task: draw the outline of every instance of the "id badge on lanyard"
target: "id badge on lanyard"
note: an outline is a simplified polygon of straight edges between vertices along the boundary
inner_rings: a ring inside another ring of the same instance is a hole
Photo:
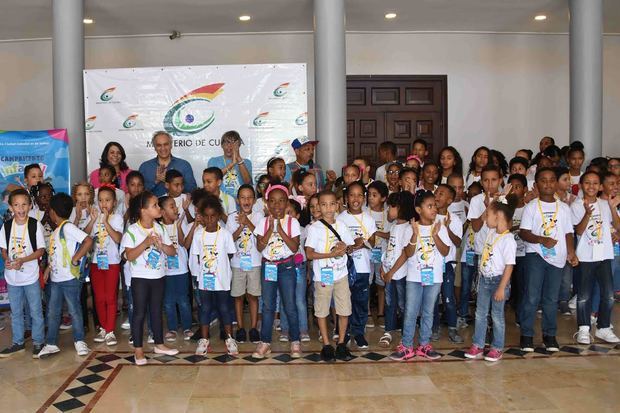
[[[617,242],[613,244],[614,252],[614,257],[616,257],[620,256],[620,242]]]
[[[431,267],[422,267],[421,270],[421,283],[423,286],[427,286],[435,284],[434,283],[434,269]]]
[[[152,249],[149,253],[147,257],[147,263],[148,267],[152,269],[156,269],[159,267],[160,263],[160,259],[161,255],[160,251],[156,250],[157,249]]]
[[[382,253],[381,248],[380,248],[374,247],[376,248],[372,248],[371,253],[371,261],[374,263],[380,263],[381,261]]]
[[[331,267],[323,267],[322,266],[320,275],[321,279],[321,283],[326,286],[335,284],[334,283],[334,277],[333,268]]]
[[[208,272],[204,271],[202,278],[202,289],[209,291],[215,291],[215,274]]]
[[[250,254],[248,253],[242,253],[240,256],[240,267],[242,271],[248,271],[252,270],[252,258]]]
[[[96,255],[96,263],[97,265],[100,270],[108,270],[109,268],[109,261],[107,251],[99,251]]]
[[[271,263],[265,263],[264,268],[264,276],[266,281],[268,281],[277,282],[278,278],[278,268],[277,264]]]
[[[178,255],[176,256],[167,256],[167,265],[168,269],[179,269],[179,259]]]
[[[473,266],[475,265],[474,261],[475,255],[475,251],[473,250],[466,250],[466,264],[469,266]]]
[[[543,258],[547,259],[553,257],[557,256],[556,255],[555,247],[548,248],[541,244],[541,250],[543,257]]]

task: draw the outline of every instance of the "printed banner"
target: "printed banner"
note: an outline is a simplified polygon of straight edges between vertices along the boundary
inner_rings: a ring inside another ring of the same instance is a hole
[[[220,138],[225,131],[234,130],[239,132],[244,142],[240,154],[252,160],[254,177],[265,172],[267,159],[277,155],[284,157],[287,162],[294,160],[291,141],[307,134],[306,64],[263,64],[258,65],[238,65],[84,70],[86,147],[89,171],[98,168],[100,156],[107,142],[116,141],[122,144],[126,152],[128,165],[133,169],[138,169],[141,163],[156,156],[150,140],[154,131],[165,130],[173,136],[173,155],[186,160],[192,165],[196,180],[200,186],[202,171],[211,157],[221,156]]]
[[[0,131],[0,191],[2,195],[2,202],[0,206],[0,216],[5,218],[8,208],[8,196],[11,189],[17,187],[25,187],[24,170],[27,165],[35,163],[39,164],[43,172],[44,180],[51,182],[56,192],[70,192],[70,183],[68,139],[66,129],[56,129],[54,130],[30,131]],[[4,263],[0,256],[0,307],[8,306],[8,295],[6,289],[6,283],[3,277],[4,273]]]

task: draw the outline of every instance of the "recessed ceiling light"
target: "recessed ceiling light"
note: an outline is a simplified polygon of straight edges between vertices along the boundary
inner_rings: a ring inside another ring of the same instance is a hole
[[[385,14],[385,19],[393,19],[397,17],[397,14],[392,12],[388,13]]]
[[[545,15],[538,15],[533,18],[537,21],[543,21],[547,19],[547,16]]]
[[[251,16],[247,15],[241,15],[243,16],[239,16],[239,20],[244,22],[247,21],[251,20]]]
[[[94,20],[91,18],[84,18],[83,21],[84,24],[90,24],[94,23]]]

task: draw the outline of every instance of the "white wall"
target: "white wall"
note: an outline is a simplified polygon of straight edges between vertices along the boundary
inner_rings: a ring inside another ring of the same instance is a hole
[[[457,147],[467,160],[476,146],[488,145],[503,151],[509,156],[522,147],[536,148],[540,136],[552,135],[560,145],[568,142],[569,122],[569,94],[568,35],[446,34],[349,33],[347,37],[347,73],[352,74],[448,74],[448,129],[449,143]],[[308,63],[309,78],[310,133],[313,133],[313,39],[311,34],[264,34],[260,35],[222,35],[188,36],[172,41],[165,37],[119,38],[90,39],[86,40],[86,68],[138,67],[143,66],[291,62]],[[51,40],[0,44],[0,129],[45,129],[53,126]],[[604,40],[604,154],[620,156],[620,36],[606,36]]]

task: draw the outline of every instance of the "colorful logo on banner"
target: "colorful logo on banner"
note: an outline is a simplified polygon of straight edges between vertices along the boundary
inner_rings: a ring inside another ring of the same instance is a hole
[[[269,112],[263,112],[254,118],[253,122],[252,122],[254,126],[258,127],[265,126],[265,125],[268,121],[267,122],[267,117],[269,114]]]
[[[295,119],[295,124],[299,126],[302,126],[307,124],[307,112],[305,112],[301,114]]]
[[[100,96],[100,100],[103,102],[108,102],[112,100],[114,91],[116,90],[116,87],[112,87],[103,91],[103,92]]]
[[[288,81],[287,83],[283,83],[276,88],[273,92],[273,95],[276,97],[284,97],[288,92],[288,88],[290,84]]]
[[[223,91],[224,82],[223,83],[210,84],[194,90],[176,100],[166,114],[163,121],[163,125],[165,130],[172,135],[181,136],[192,135],[201,132],[211,125],[215,119],[215,112],[211,109],[209,104]]]
[[[123,123],[123,128],[128,129],[132,128],[136,125],[137,121],[136,120],[138,116],[137,114],[132,114],[134,115],[130,115]]]
[[[96,116],[89,116],[85,121],[85,130],[91,130],[94,128],[95,124]]]

